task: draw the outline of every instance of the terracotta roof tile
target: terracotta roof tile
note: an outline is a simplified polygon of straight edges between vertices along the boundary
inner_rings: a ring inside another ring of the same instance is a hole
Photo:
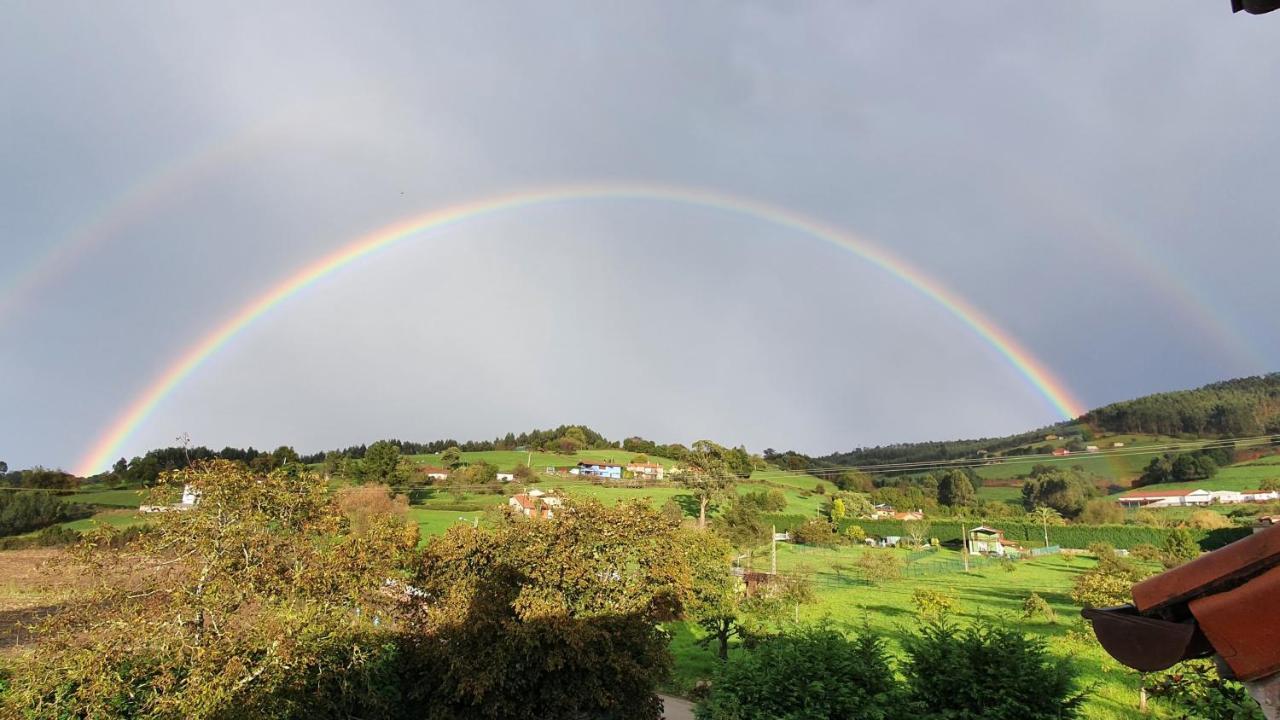
[[[1179,567],[1148,579],[1134,586],[1132,590],[1135,605],[1143,613],[1191,600],[1196,597],[1225,590],[1264,570],[1280,565],[1280,526],[1274,526],[1204,555]]]

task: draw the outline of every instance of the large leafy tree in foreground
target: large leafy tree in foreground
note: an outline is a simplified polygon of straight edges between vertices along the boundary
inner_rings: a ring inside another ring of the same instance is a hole
[[[3,708],[29,718],[229,717],[316,718],[386,715],[398,705],[395,652],[384,623],[396,600],[382,589],[409,560],[418,532],[395,513],[364,513],[355,526],[319,477],[275,472],[262,476],[229,461],[211,461],[174,473],[152,502],[170,501],[185,483],[201,496],[193,510],[156,514],[154,527],[135,543],[115,550],[108,530],[99,534],[80,552],[79,563],[96,584],[76,605],[54,617],[34,653],[15,669]]]
[[[532,520],[509,514],[492,529],[457,525],[427,545],[414,584],[422,599],[406,622],[409,644],[404,663],[416,681],[405,700],[427,718],[553,718],[604,720],[653,720],[661,713],[653,691],[669,670],[668,639],[657,623],[682,615],[693,594],[695,575],[688,550],[703,540],[639,501],[608,507],[589,502],[566,505],[553,520]]]

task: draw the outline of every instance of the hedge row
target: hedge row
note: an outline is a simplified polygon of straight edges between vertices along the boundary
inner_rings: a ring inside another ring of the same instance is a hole
[[[1127,525],[1067,525],[1049,527],[1050,543],[1068,548],[1083,549],[1096,542],[1109,543],[1120,549],[1130,549],[1141,544],[1161,546],[1171,533],[1172,529]],[[992,525],[1004,531],[1006,539],[1031,547],[1043,546],[1044,530],[1042,524],[1001,521]],[[1214,530],[1188,530],[1203,550],[1213,550],[1250,534],[1250,528],[1227,528]],[[906,535],[903,522],[895,520],[847,520],[841,523],[841,529],[853,524],[859,525],[871,536]],[[942,542],[958,542],[960,538],[960,525],[954,520],[930,522],[929,537],[936,537]]]
[[[778,532],[788,532],[803,524],[813,517],[800,514],[765,513],[761,516],[764,524],[774,526]]]

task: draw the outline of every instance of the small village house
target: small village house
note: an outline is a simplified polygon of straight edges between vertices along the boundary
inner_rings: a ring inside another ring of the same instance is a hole
[[[537,519],[550,519],[554,517],[556,511],[562,504],[562,500],[557,497],[548,495],[541,490],[532,490],[527,493],[523,493],[512,496],[508,501],[508,505],[527,517]]]
[[[582,461],[577,464],[577,471],[575,474],[602,478],[607,479],[616,479],[620,480],[622,477],[622,465],[620,464],[607,461]]]
[[[435,481],[442,481],[448,478],[449,473],[447,469],[441,467],[425,466],[422,469],[428,479]]]
[[[649,480],[662,480],[664,476],[664,469],[661,465],[656,463],[647,462],[645,463],[630,463],[626,466],[626,470],[631,473],[634,477]]]
[[[510,482],[514,480],[514,474],[506,472],[497,472],[496,475],[497,480],[503,482]]]
[[[1017,543],[1007,540],[1003,531],[989,526],[982,525],[968,531],[969,552],[978,554],[1004,557],[1008,555],[1018,556],[1020,548]]]
[[[1064,448],[1056,448],[1052,451],[1052,455],[1058,457],[1067,456],[1071,452]]]

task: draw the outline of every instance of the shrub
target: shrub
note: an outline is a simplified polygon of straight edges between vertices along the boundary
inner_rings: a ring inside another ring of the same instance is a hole
[[[0,536],[16,535],[66,521],[90,516],[91,512],[86,506],[69,503],[47,492],[36,490],[11,492],[0,492]]]
[[[1162,548],[1164,552],[1164,563],[1167,568],[1173,568],[1199,556],[1201,550],[1188,531],[1183,528],[1177,528],[1166,538]]]
[[[905,637],[903,644],[907,659],[902,671],[906,678],[909,699],[918,709],[917,717],[929,720],[1057,720],[1078,717],[1086,693],[1077,686],[1075,667],[1051,656],[1043,639],[1029,637],[1011,628],[982,624],[962,629],[946,623],[928,624],[918,635]]]
[[[808,516],[796,514],[766,513],[761,515],[762,522],[775,528],[779,532],[788,532],[805,523],[810,519]]]
[[[1131,555],[1140,560],[1148,562],[1162,562],[1164,555],[1163,551],[1153,545],[1144,543],[1134,547],[1130,551]]]
[[[1106,524],[1123,524],[1125,517],[1124,509],[1117,503],[1110,499],[1101,498],[1087,501],[1078,519],[1080,523],[1097,525]]]
[[[843,533],[847,541],[857,544],[863,544],[867,536],[865,531],[860,526],[854,525],[850,525],[845,528]]]
[[[837,534],[835,525],[823,518],[814,518],[790,531],[795,542],[806,545],[825,547],[832,547],[841,543],[841,536]]]
[[[867,552],[859,556],[855,564],[858,570],[863,577],[874,584],[879,584],[890,581],[900,579],[905,565],[901,557],[888,550],[876,550]]]
[[[958,611],[958,604],[955,598],[942,592],[924,588],[917,588],[913,593],[912,599],[917,609],[917,613],[927,621],[938,621]]]
[[[831,629],[809,628],[766,640],[724,665],[712,683],[709,695],[697,708],[696,715],[700,720],[824,720],[828,718],[856,718],[868,720],[888,720],[899,717],[902,692],[894,677],[883,641],[869,633],[848,639]]]
[[[1221,679],[1210,661],[1192,661],[1181,664],[1170,670],[1151,679],[1148,688],[1153,696],[1170,700],[1182,710],[1188,711],[1183,717],[1192,717],[1207,720],[1264,720],[1264,716],[1258,705],[1239,682]]]
[[[1145,577],[1148,573],[1127,559],[1117,555],[1114,547],[1103,543],[1098,543],[1090,547],[1090,551],[1097,557],[1097,566],[1089,571],[1076,577],[1072,593],[1073,601],[1085,608],[1108,607],[1130,602],[1132,585]]]
[[[1220,513],[1210,510],[1198,510],[1190,514],[1185,524],[1191,528],[1203,530],[1213,530],[1234,527],[1234,523],[1227,517]]]
[[[1056,613],[1050,604],[1039,595],[1033,592],[1026,599],[1023,604],[1023,618],[1032,619],[1039,617],[1050,623],[1056,623]]]

